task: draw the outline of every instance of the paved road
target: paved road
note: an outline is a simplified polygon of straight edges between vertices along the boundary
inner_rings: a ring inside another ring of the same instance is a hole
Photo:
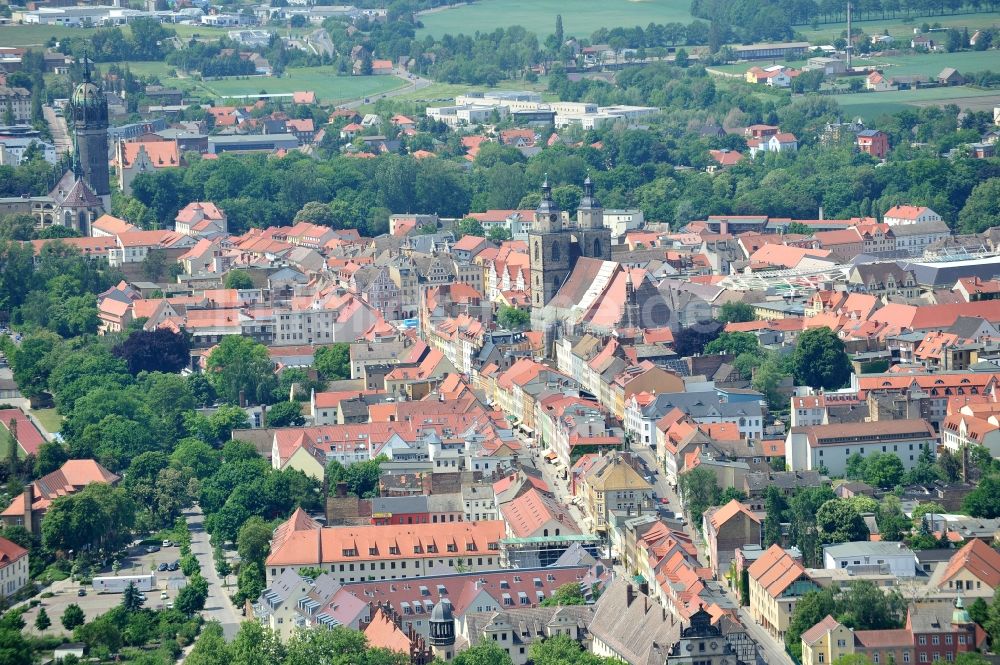
[[[327,54],[331,55],[335,55],[336,51],[333,43],[329,36],[329,33],[324,29],[319,29],[303,37],[304,42],[321,55]]]
[[[363,105],[373,103],[377,100],[384,98],[389,98],[409,93],[413,91],[425,88],[431,85],[433,81],[426,79],[414,74],[410,74],[404,70],[400,69],[393,69],[393,75],[405,81],[407,85],[393,90],[340,104],[338,108],[356,108]]]
[[[763,652],[764,658],[769,665],[794,665],[792,660],[785,650],[783,643],[775,639],[762,627],[754,621],[747,608],[740,607],[739,612],[740,619],[750,635],[758,644]],[[670,503],[670,508],[676,511],[681,509],[680,498],[664,479],[664,474],[661,470],[654,485],[658,497],[667,497]],[[698,547],[699,558],[702,564],[707,567],[708,562],[705,556],[705,547],[702,541],[696,524],[687,524],[685,530]],[[632,452],[638,454],[647,464],[652,469],[657,468],[654,452],[647,446],[633,446]],[[737,594],[726,586],[727,593],[738,606],[739,602]]]
[[[57,155],[72,152],[72,142],[69,135],[66,121],[64,117],[57,116],[53,107],[47,105],[43,105],[43,115],[49,127],[53,137],[53,141]]]
[[[209,583],[209,593],[205,608],[202,614],[205,619],[217,621],[222,625],[224,634],[227,640],[233,639],[238,631],[243,618],[240,613],[232,604],[228,594],[235,592],[235,587],[224,588],[215,568],[212,549],[207,532],[203,528],[203,514],[198,506],[184,513],[191,532],[191,550],[198,560],[202,574]]]

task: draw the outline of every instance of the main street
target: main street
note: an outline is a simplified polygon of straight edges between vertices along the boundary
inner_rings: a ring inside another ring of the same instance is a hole
[[[191,533],[191,550],[201,567],[201,573],[208,583],[208,596],[202,615],[206,621],[218,621],[222,626],[224,635],[227,640],[232,640],[237,633],[243,619],[239,612],[233,605],[229,597],[230,591],[236,589],[223,587],[222,582],[216,571],[211,544],[209,542],[209,536],[203,526],[204,517],[199,506],[195,506],[184,514]]]
[[[782,642],[773,638],[767,631],[753,620],[748,608],[739,607],[739,618],[751,637],[756,641],[763,653],[763,657],[769,665],[794,665]],[[655,477],[654,489],[658,497],[667,497],[671,510],[680,511],[681,506],[679,497],[666,480],[662,470]],[[684,526],[684,530],[698,547],[699,560],[706,568],[708,564],[704,554],[704,544],[701,539],[700,526],[700,516]],[[650,470],[658,468],[653,450],[647,446],[633,445],[631,451],[645,461]],[[727,586],[726,591],[735,604],[739,605],[738,594]]]
[[[69,136],[66,118],[56,115],[55,110],[51,105],[44,105],[42,108],[44,118],[50,129],[53,138],[53,142],[57,155],[72,152],[72,142]]]

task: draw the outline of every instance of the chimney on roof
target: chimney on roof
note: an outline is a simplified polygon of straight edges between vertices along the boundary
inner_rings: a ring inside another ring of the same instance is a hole
[[[628,583],[626,587],[626,607],[630,607],[632,603],[635,599],[635,594],[634,589],[631,583]]]
[[[34,490],[33,483],[28,483],[23,490],[24,510],[24,527],[29,531],[33,532],[32,523],[32,510]]]

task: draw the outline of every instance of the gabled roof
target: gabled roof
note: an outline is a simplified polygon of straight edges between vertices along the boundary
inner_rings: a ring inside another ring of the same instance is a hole
[[[804,643],[812,645],[825,635],[830,631],[834,630],[841,625],[834,617],[828,614],[825,618],[806,631],[801,634],[801,639]]]
[[[776,598],[782,595],[790,585],[806,573],[804,567],[782,548],[776,544],[771,547],[748,568],[748,573],[751,579],[756,580],[771,597]]]
[[[979,539],[973,539],[952,556],[948,563],[939,585],[941,586],[961,571],[967,571],[981,580],[988,586],[994,589],[1000,586],[1000,553]]]
[[[725,524],[738,515],[742,515],[759,524],[761,520],[751,512],[748,507],[734,499],[727,504],[721,507],[714,509],[709,515],[709,522],[717,532]]]

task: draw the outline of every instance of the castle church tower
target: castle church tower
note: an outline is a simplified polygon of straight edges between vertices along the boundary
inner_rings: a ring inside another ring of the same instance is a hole
[[[562,214],[551,195],[551,188],[546,177],[542,187],[542,197],[536,209],[532,228],[528,235],[529,243],[531,282],[531,305],[533,314],[538,314],[556,293],[571,270],[574,262],[573,249],[569,235],[563,232]]]
[[[71,98],[72,115],[75,135],[76,148],[83,179],[93,193],[100,197],[106,211],[111,209],[111,194],[109,173],[108,132],[108,105],[103,90],[91,80],[89,60],[84,57],[84,81],[76,87]]]

